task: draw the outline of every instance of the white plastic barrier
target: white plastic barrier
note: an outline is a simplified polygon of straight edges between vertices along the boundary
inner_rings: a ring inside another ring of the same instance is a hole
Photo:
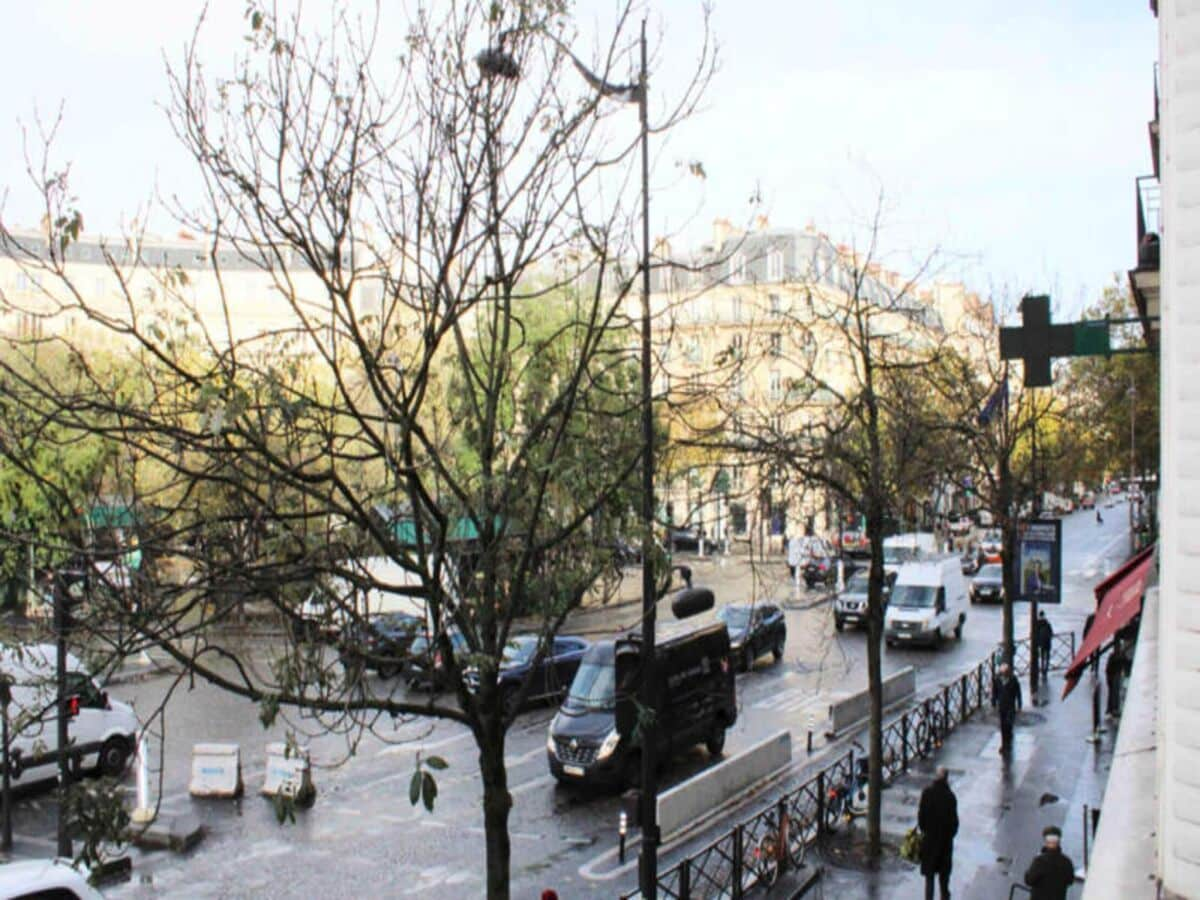
[[[300,802],[309,802],[315,795],[315,788],[312,782],[310,758],[307,748],[289,748],[285,743],[277,742],[266,745],[266,769],[261,794],[265,796],[280,796],[291,797]]]
[[[861,723],[869,717],[870,701],[869,689],[840,699],[831,704],[829,710],[830,733],[834,735],[842,735]],[[882,705],[885,710],[912,697],[916,691],[916,680],[915,669],[910,666],[889,675],[882,680]]]
[[[768,737],[749,748],[701,772],[658,796],[657,801],[657,817],[661,833],[664,839],[682,830],[754,784],[772,775],[790,763],[792,752],[790,731],[785,730]]]
[[[239,744],[201,743],[194,745],[191,778],[189,789],[191,795],[197,797],[236,797],[242,795],[243,789]]]

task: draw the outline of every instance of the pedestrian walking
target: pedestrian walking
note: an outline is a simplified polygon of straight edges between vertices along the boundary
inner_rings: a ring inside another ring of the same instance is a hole
[[[1024,875],[1024,883],[1031,888],[1031,900],[1066,900],[1068,890],[1075,881],[1075,868],[1073,862],[1061,850],[1061,830],[1054,826],[1047,826],[1043,831],[1043,848],[1033,860]]]
[[[802,540],[798,537],[793,537],[789,539],[785,538],[787,554],[787,562],[791,579],[795,582],[797,576],[797,572],[802,560]]]
[[[993,706],[998,708],[1000,720],[1001,738],[1000,754],[1007,755],[1011,752],[1014,723],[1016,714],[1022,707],[1022,695],[1020,682],[1013,674],[1010,666],[1006,663],[1000,666],[999,673],[993,688],[992,699]]]
[[[944,767],[938,767],[934,780],[921,794],[918,813],[918,826],[922,834],[920,854],[921,871],[925,879],[925,900],[933,900],[935,877],[939,887],[940,900],[950,900],[949,884],[952,866],[953,841],[958,831],[957,800],[948,783],[948,770]]]
[[[1105,673],[1108,696],[1106,710],[1109,717],[1118,717],[1121,712],[1121,680],[1126,668],[1124,657],[1119,645],[1115,642],[1105,666]]]
[[[1044,611],[1040,611],[1035,627],[1036,651],[1038,670],[1043,681],[1048,681],[1052,642],[1054,633],[1053,628]]]

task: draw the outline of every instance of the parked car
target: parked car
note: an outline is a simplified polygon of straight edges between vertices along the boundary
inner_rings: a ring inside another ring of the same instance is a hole
[[[970,598],[972,603],[987,601],[996,602],[1002,602],[1004,598],[1003,577],[1003,567],[995,562],[983,566],[971,581],[970,592]]]
[[[561,699],[574,678],[589,642],[579,637],[564,636],[554,637],[552,646],[540,660],[536,660],[539,638],[533,634],[513,637],[504,649],[498,673],[498,684],[502,706],[508,715],[518,712],[518,697],[527,677],[531,681],[521,706],[541,701]],[[467,670],[464,677],[468,691],[474,692],[478,687],[478,670],[472,667]]]
[[[776,662],[782,659],[786,640],[786,625],[783,613],[774,603],[758,604],[732,604],[722,607],[717,614],[718,620],[724,622],[729,633],[731,655],[743,671],[751,669],[755,660],[767,652],[771,652]]]
[[[419,634],[413,639],[403,665],[402,670],[410,687],[437,692],[444,690],[450,686],[449,667],[436,640],[432,642],[427,634]],[[469,646],[464,635],[458,629],[450,629],[447,635],[457,663],[461,666],[469,650]]]
[[[844,530],[841,535],[841,551],[843,555],[858,556],[870,556],[870,544],[869,539],[865,531],[855,530]]]
[[[0,865],[0,897],[9,900],[27,900],[32,897],[41,900],[103,900],[103,895],[90,885],[86,872],[75,868],[69,859],[37,859],[16,860]]]
[[[362,623],[344,628],[339,639],[339,654],[344,667],[356,666],[375,671],[383,678],[393,678],[402,671],[413,641],[423,632],[425,624],[423,619],[407,613],[389,613],[372,617]]]
[[[856,572],[847,580],[845,588],[836,598],[834,604],[835,628],[841,632],[847,624],[864,626],[867,622],[869,578],[869,572],[864,569]],[[897,573],[885,573],[883,592],[883,609],[885,614]]]
[[[702,538],[699,530],[695,528],[677,528],[668,530],[669,548],[672,552],[700,552],[701,541],[703,541],[704,553],[712,553],[716,547],[716,543],[707,537]]]
[[[0,652],[0,670],[12,683],[9,716],[14,728],[10,737],[10,751],[13,757],[13,778],[23,784],[57,777],[57,764],[52,760],[30,765],[31,759],[55,750],[57,743],[57,708],[56,649],[52,643],[3,648]],[[100,750],[85,754],[82,765],[105,775],[119,776],[123,774],[136,747],[139,724],[131,706],[114,699],[99,688],[80,660],[68,652],[66,659],[66,684],[69,701],[68,739],[73,744],[101,744]]]
[[[1090,492],[1086,492],[1080,499],[1079,505],[1082,510],[1091,510],[1095,508],[1096,500],[1094,493]]]
[[[810,556],[801,564],[801,574],[807,587],[811,588],[819,584],[831,585],[836,582],[838,558],[831,553],[826,554]],[[853,559],[843,556],[841,559],[843,567],[843,578],[847,578],[860,567]]]
[[[625,787],[640,784],[642,752],[641,730],[634,727],[637,717],[635,699],[641,695],[640,635],[632,634],[617,640],[598,642],[589,647],[560,709],[551,722],[547,739],[547,756],[551,774],[561,783]],[[723,753],[726,731],[737,721],[736,682],[729,657],[729,634],[723,622],[656,641],[655,681],[651,690],[658,716],[656,759],[667,765],[673,753],[702,742],[713,757]]]

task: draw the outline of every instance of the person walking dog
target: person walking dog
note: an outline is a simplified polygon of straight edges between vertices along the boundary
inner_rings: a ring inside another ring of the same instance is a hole
[[[992,703],[999,711],[1001,735],[1000,755],[1007,755],[1011,752],[1015,719],[1016,714],[1022,707],[1022,695],[1020,682],[1012,673],[1011,667],[1006,663],[1001,665],[996,683],[993,687]]]
[[[925,900],[933,900],[935,877],[938,882],[941,900],[950,900],[949,884],[952,866],[953,841],[958,829],[957,800],[948,783],[948,770],[944,767],[938,767],[934,781],[922,791],[918,813],[918,827],[922,834],[920,854],[921,871],[925,878]]]
[[[1075,881],[1075,870],[1073,862],[1061,850],[1061,830],[1055,826],[1047,826],[1043,831],[1043,846],[1040,853],[1034,858],[1024,875],[1024,883],[1031,888],[1031,900],[1066,900],[1068,890]]]

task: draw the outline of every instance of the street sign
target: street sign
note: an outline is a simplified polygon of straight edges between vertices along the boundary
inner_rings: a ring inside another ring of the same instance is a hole
[[[1062,602],[1061,554],[1061,520],[1036,520],[1020,523],[1018,530],[1017,572],[1018,595],[1021,600],[1058,604]]]
[[[1024,297],[1021,302],[1022,326],[1000,328],[1000,359],[1019,359],[1024,361],[1025,387],[1044,387],[1052,384],[1050,362],[1055,357],[1099,355],[1110,356],[1109,320],[1085,321],[1052,325],[1050,321],[1050,297],[1042,295]]]

